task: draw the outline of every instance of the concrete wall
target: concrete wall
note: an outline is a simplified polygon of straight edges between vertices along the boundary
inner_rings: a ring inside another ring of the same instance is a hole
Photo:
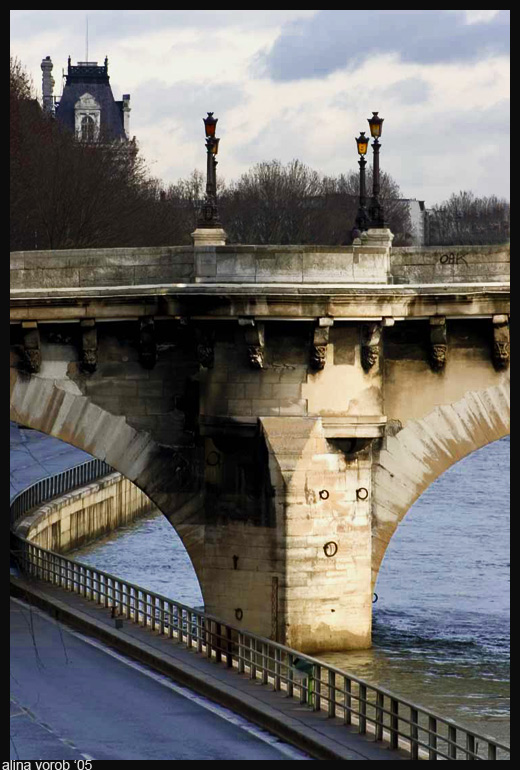
[[[86,544],[157,509],[145,494],[119,473],[114,473],[83,488],[69,493],[42,506],[24,518],[17,527],[17,533],[39,546],[63,554]]]

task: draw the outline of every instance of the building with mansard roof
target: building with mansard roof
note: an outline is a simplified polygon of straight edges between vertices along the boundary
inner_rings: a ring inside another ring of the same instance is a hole
[[[98,141],[129,140],[129,132],[130,94],[124,94],[121,101],[116,101],[113,95],[108,72],[108,58],[100,67],[97,62],[82,62],[72,65],[70,56],[62,95],[58,98],[54,96],[54,80],[52,76],[53,64],[51,59],[48,55],[42,62],[41,66],[43,78],[43,109],[53,114],[60,123],[70,129],[81,141]]]

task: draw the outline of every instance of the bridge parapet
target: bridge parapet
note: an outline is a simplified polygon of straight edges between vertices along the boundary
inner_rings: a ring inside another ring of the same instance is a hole
[[[418,248],[414,247],[393,248],[391,259],[391,271],[393,282],[397,284],[409,283],[418,284],[474,282],[508,282],[510,278],[510,244],[488,246],[451,246]]]
[[[403,248],[392,249],[383,245],[362,244],[347,247],[266,245],[258,246],[227,245],[194,247],[190,246],[18,252],[11,254],[11,287],[16,292],[35,289],[68,288],[74,289],[115,286],[145,286],[186,283],[256,284],[260,285],[279,284],[429,284],[440,283],[507,282],[509,278],[510,245],[465,247]]]

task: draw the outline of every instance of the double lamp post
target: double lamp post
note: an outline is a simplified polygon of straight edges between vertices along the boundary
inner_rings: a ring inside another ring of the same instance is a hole
[[[374,140],[372,145],[374,154],[372,195],[369,205],[366,190],[366,155],[368,150],[369,140],[363,131],[356,139],[359,156],[360,180],[359,208],[352,234],[353,238],[357,238],[361,233],[371,229],[382,229],[388,227],[384,215],[384,209],[379,200],[380,190],[380,169],[379,158],[381,145],[379,139],[382,133],[382,127],[384,120],[378,116],[378,112],[373,112],[372,118],[368,119],[371,136]],[[218,119],[214,119],[213,112],[208,112],[208,116],[204,119],[206,138],[207,160],[207,175],[205,199],[200,212],[198,224],[198,229],[223,229],[219,217],[217,203],[217,186],[216,173],[218,148],[220,139],[215,136]]]
[[[379,200],[380,190],[380,172],[379,157],[381,145],[379,139],[382,133],[382,125],[385,120],[379,117],[377,112],[373,112],[373,117],[368,119],[371,135],[374,140],[372,145],[374,154],[373,179],[373,189],[369,206],[367,201],[366,182],[366,166],[367,162],[365,157],[368,150],[369,138],[365,136],[365,132],[361,132],[360,136],[356,138],[358,153],[360,157],[359,163],[360,169],[360,184],[359,207],[352,234],[355,239],[362,233],[370,229],[388,228],[384,216],[384,210]]]
[[[213,112],[208,112],[208,116],[204,119],[206,138],[207,160],[207,170],[206,193],[204,201],[199,215],[198,228],[207,229],[221,229],[222,225],[219,219],[217,203],[217,190],[216,169],[218,162],[216,158],[218,151],[220,139],[215,136],[218,119],[213,118]]]

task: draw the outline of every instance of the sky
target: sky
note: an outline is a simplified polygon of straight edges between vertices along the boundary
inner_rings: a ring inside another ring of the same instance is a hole
[[[258,162],[276,159],[285,163],[296,158],[323,174],[336,175],[357,169],[356,135],[369,132],[367,120],[375,110],[384,118],[380,166],[397,181],[404,197],[425,200],[428,207],[463,189],[478,194],[509,198],[509,10],[312,10],[11,10],[11,54],[18,57],[30,73],[37,91],[41,93],[41,59],[48,55],[53,59],[57,94],[69,54],[75,63],[86,59],[86,29],[88,16],[88,60],[102,62],[107,54],[114,98],[131,93],[130,134],[135,135],[152,174],[167,184],[188,176],[196,168],[205,171],[204,117],[211,110],[219,120],[219,175],[230,182]]]

